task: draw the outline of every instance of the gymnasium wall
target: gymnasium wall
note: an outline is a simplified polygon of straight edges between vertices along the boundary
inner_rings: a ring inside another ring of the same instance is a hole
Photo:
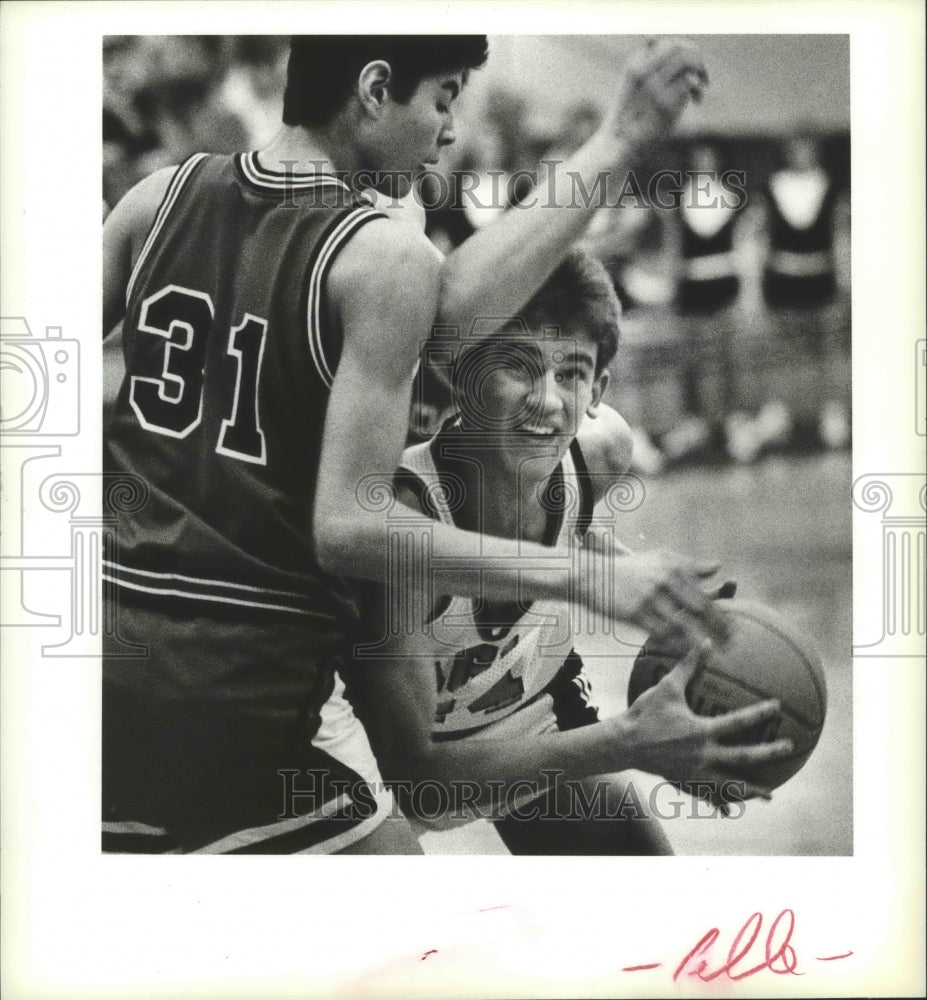
[[[714,131],[729,134],[772,134],[785,132],[800,124],[825,133],[850,130],[850,65],[849,38],[845,35],[695,35],[709,70],[711,86],[702,105],[687,112],[680,132]],[[644,40],[638,36],[491,36],[490,45],[491,58],[484,70],[474,76],[471,86],[473,99],[495,86],[505,85],[526,93],[535,103],[551,109],[591,97],[604,108],[616,82],[620,65]],[[621,24],[616,20],[615,31],[621,31]]]

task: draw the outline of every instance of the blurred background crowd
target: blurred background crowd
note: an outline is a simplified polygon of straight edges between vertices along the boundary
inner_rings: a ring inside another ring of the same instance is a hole
[[[687,115],[683,128],[635,170],[639,192],[597,212],[584,242],[610,272],[624,309],[622,340],[607,398],[634,427],[636,469],[648,474],[691,463],[752,463],[771,452],[842,450],[850,445],[849,46],[844,36],[731,36],[699,38],[713,79],[704,103]],[[196,151],[231,152],[261,147],[279,127],[287,49],[286,36],[108,36],[103,51],[103,200],[110,208],[139,179]],[[609,103],[619,64],[641,40],[619,36],[491,36],[489,66],[474,76],[460,104],[456,142],[441,170],[498,176],[512,203],[524,197],[531,182],[507,184],[505,180],[546,160],[564,159],[593,133]],[[426,198],[428,235],[447,251],[507,207],[480,199],[455,199],[453,187],[433,184]],[[648,180],[662,170],[678,171],[683,183],[673,205],[658,205],[646,196]],[[423,413],[413,431],[430,431],[446,400],[436,398],[432,416]],[[443,386],[433,383],[427,391],[440,396]]]

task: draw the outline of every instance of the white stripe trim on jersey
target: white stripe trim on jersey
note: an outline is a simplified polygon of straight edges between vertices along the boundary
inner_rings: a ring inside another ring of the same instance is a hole
[[[309,347],[314,362],[320,376],[327,387],[332,387],[334,376],[324,355],[321,325],[321,286],[329,265],[334,255],[353,233],[359,225],[374,217],[383,215],[369,206],[360,206],[350,213],[332,230],[321,249],[311,272],[307,304]]]
[[[350,192],[349,186],[335,175],[321,173],[317,174],[295,173],[282,174],[269,171],[261,167],[256,158],[256,152],[239,154],[238,160],[240,168],[248,181],[255,185],[275,192],[284,191],[294,191],[308,188],[331,187]]]
[[[435,509],[443,523],[454,525],[454,517],[448,506],[443,489],[431,490],[433,486],[440,485],[441,479],[432,454],[432,439],[411,446],[405,449],[399,464],[399,471],[411,473],[429,490],[429,496]],[[570,512],[564,499],[562,506],[560,529],[553,545],[572,536],[583,514],[583,492],[579,484],[578,473],[571,449],[567,448],[559,463],[561,482],[575,484],[579,500],[578,509],[573,516],[569,517]],[[471,598],[460,598],[469,604]]]
[[[131,583],[127,580],[122,580],[103,572],[103,579],[108,583],[112,583],[119,587],[125,587],[129,590],[137,590],[147,594],[159,594],[163,597],[183,597],[201,601],[211,601],[215,604],[237,604],[247,608],[265,608],[269,611],[287,611],[295,615],[307,615],[312,613],[305,608],[297,608],[284,604],[272,604],[268,601],[247,601],[234,597],[221,597],[217,594],[205,594],[184,590],[179,590],[169,587],[144,587],[138,583]]]
[[[126,289],[126,302],[128,305],[138,275],[182,189],[193,170],[208,154],[198,153],[192,156],[177,169],[169,185],[154,222],[133,269]]]
[[[180,574],[150,571],[124,566],[112,560],[102,560],[104,566],[109,567],[114,571],[159,579],[179,581],[210,586],[224,587],[261,593],[282,597],[291,597],[302,600],[304,595],[294,592],[274,590],[223,580],[193,577]]]
[[[102,824],[102,832],[112,834],[147,835],[165,837],[169,836],[166,829],[152,826],[138,821],[126,821],[108,822],[104,821]]]
[[[218,603],[244,606],[270,610],[275,610],[304,615],[313,614],[308,609],[289,606],[260,601],[252,601],[214,594],[185,591],[173,588],[155,587],[148,587],[111,576],[104,571],[102,579],[117,586],[137,591],[159,595],[202,600]]]

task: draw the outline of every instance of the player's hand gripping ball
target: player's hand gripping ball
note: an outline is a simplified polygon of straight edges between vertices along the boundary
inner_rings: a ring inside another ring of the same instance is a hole
[[[826,714],[826,686],[820,658],[808,640],[774,611],[759,604],[738,600],[725,600],[722,605],[730,620],[731,636],[724,649],[711,648],[703,657],[686,691],[687,704],[699,715],[714,716],[770,699],[778,699],[781,706],[780,718],[765,722],[756,732],[741,733],[730,741],[737,744],[760,743],[780,738],[791,739],[794,749],[790,756],[744,769],[743,778],[772,790],[780,786],[802,768],[818,742]],[[629,681],[628,705],[663,678],[678,663],[682,654],[673,648],[674,642],[664,640],[660,646],[649,639],[636,659]]]

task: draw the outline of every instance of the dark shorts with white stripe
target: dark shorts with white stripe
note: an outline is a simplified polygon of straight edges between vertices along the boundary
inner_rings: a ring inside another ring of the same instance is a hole
[[[391,797],[385,792],[363,729],[343,697],[337,656],[302,617],[277,615],[227,614],[207,608],[151,608],[120,600],[118,613],[110,600],[107,620],[116,626],[104,637],[102,758],[103,851],[139,853],[330,853],[345,848],[370,833],[390,813]]]

